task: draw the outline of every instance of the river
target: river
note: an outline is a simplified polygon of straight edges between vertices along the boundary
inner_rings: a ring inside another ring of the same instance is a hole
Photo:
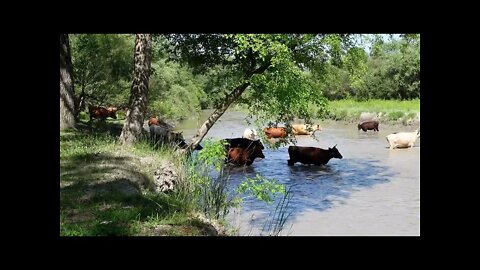
[[[371,131],[365,132],[357,130],[356,124],[330,121],[321,122],[322,130],[315,133],[317,140],[309,136],[297,136],[297,145],[318,147],[326,149],[335,145],[344,159],[331,159],[326,166],[307,166],[297,163],[293,166],[287,166],[288,154],[288,145],[275,150],[266,148],[264,151],[265,159],[256,159],[252,166],[245,168],[229,168],[230,176],[229,187],[234,188],[247,177],[254,177],[257,173],[281,183],[291,190],[293,196],[290,201],[288,211],[290,215],[279,235],[348,236],[420,235],[420,138],[412,149],[389,149],[385,136],[396,131],[414,131],[419,126],[394,126],[380,124],[378,132]],[[267,216],[275,209],[276,203],[270,205],[248,197],[240,210],[231,211],[227,219],[238,229],[237,235],[268,235],[267,231],[262,231],[262,225],[272,219]],[[241,137],[245,128],[249,127],[242,112],[227,111],[210,130],[206,137],[215,139]],[[199,119],[191,119],[179,123],[175,129],[182,132],[186,139],[190,139],[211,111],[204,111]]]

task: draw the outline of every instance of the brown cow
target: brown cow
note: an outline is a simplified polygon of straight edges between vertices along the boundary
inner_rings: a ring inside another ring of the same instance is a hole
[[[324,165],[328,163],[331,158],[337,158],[342,159],[343,157],[339,152],[335,145],[334,147],[327,150],[319,148],[314,147],[310,147],[290,146],[288,151],[290,158],[288,161],[288,166],[294,165],[294,163],[299,162],[305,164]]]
[[[92,121],[93,118],[101,118],[99,119],[104,120],[108,117],[110,117],[114,119],[117,119],[116,113],[117,109],[116,107],[109,107],[105,108],[100,106],[91,106],[93,105],[89,106],[90,121]]]
[[[265,158],[265,157],[262,151],[258,145],[253,145],[253,147],[247,148],[239,148],[241,147],[234,148],[230,148],[228,151],[228,157],[227,162],[233,163],[233,164],[241,166],[245,165],[249,166],[253,163],[255,158]]]
[[[378,126],[379,126],[379,122],[374,120],[372,121],[366,121],[359,124],[358,125],[358,130],[362,129],[365,133],[368,129],[369,130],[379,131]]]
[[[268,139],[275,138],[283,138],[287,136],[286,129],[283,127],[272,127],[270,128],[264,128],[264,131]]]

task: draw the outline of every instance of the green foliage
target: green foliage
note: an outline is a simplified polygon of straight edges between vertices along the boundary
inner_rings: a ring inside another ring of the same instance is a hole
[[[74,70],[75,95],[79,96],[83,91],[87,98],[88,102],[97,105],[121,105],[127,103],[129,95],[129,89],[131,85],[131,78],[133,70],[133,55],[134,39],[133,35],[119,34],[71,34],[72,61]]]
[[[348,51],[344,61],[345,63],[344,65],[350,76],[351,87],[355,89],[361,88],[364,82],[364,76],[367,70],[367,64],[368,56],[364,49],[360,48],[353,48]]]
[[[312,78],[315,89],[322,91],[329,100],[335,100],[347,98],[354,98],[358,100],[381,99],[412,99],[420,97],[420,36],[416,34],[403,35],[401,39],[392,39],[388,42],[380,35],[365,35],[360,38],[370,44],[370,57],[363,48],[355,47],[349,49],[347,53],[343,58],[342,65],[338,65],[338,61],[331,59],[324,69],[323,73],[316,75]]]
[[[378,49],[383,53],[377,53],[370,59],[368,64],[369,68],[367,73],[365,74],[364,85],[359,88],[357,99],[365,99],[376,98],[385,99],[412,99],[420,97],[420,40],[419,35],[407,35],[407,39],[397,40],[382,44]]]
[[[221,169],[223,164],[226,157],[225,144],[228,144],[222,140],[217,141],[213,140],[209,140],[207,139],[202,150],[198,154],[198,160],[208,166],[214,166],[218,173]]]
[[[359,115],[363,112],[367,112],[376,113],[381,118],[391,121],[396,121],[403,117],[407,119],[413,119],[420,111],[420,99],[399,101],[395,100],[385,100],[371,99],[367,101],[360,101],[352,99],[344,99],[342,100],[337,100],[329,102],[330,115],[327,117],[334,120],[358,121]]]
[[[237,193],[249,193],[259,200],[271,204],[279,194],[285,194],[285,186],[279,183],[274,179],[270,180],[263,177],[258,174],[257,173],[255,178],[247,178],[241,183],[237,189]]]
[[[161,58],[152,64],[156,71],[151,77],[150,81],[149,100],[148,110],[150,115],[155,115],[174,120],[181,120],[197,113],[201,108],[201,103],[207,98],[203,90],[205,86],[206,82],[205,76],[199,75],[195,76],[185,67],[181,67],[178,63],[168,62]]]
[[[237,201],[232,197],[228,197],[227,190],[228,177],[224,172],[225,149],[223,141],[206,140],[203,148],[197,155],[187,160],[185,166],[187,170],[187,178],[192,182],[192,191],[194,203],[196,208],[204,213],[208,217],[217,219],[225,217],[228,213],[231,207],[235,205]],[[215,167],[215,172],[211,169]]]
[[[351,46],[348,35],[280,34],[175,34],[166,36],[170,43],[168,49],[172,54],[173,59],[189,64],[195,72],[203,72],[203,74],[218,75],[220,79],[211,82],[208,88],[214,92],[216,97],[222,98],[236,87],[244,83],[248,83],[249,87],[243,95],[234,102],[238,104],[244,104],[253,116],[254,114],[260,122],[283,123],[288,126],[294,117],[304,119],[306,123],[311,123],[311,118],[326,113],[325,109],[327,101],[322,94],[312,83],[312,74],[322,72],[326,63],[330,60],[340,65]],[[350,52],[349,65],[353,67],[358,63],[355,50]],[[309,109],[312,105],[318,108],[315,110]]]
[[[404,112],[400,111],[394,111],[387,114],[387,119],[390,120],[397,120],[403,117],[404,116]]]

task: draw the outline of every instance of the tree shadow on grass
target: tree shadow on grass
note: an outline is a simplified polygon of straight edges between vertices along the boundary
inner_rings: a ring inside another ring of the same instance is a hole
[[[132,157],[116,156],[109,153],[83,153],[63,158],[60,167],[60,199],[61,235],[132,235],[140,230],[134,221],[145,222],[151,217],[162,218],[185,209],[178,201],[163,194],[152,194],[147,196],[142,194],[142,189],[150,189],[150,178],[134,166],[135,161]]]
[[[123,128],[123,123],[121,122],[106,120],[107,121],[95,120],[91,121],[93,122],[89,122],[81,121],[77,122],[76,128],[81,132],[89,134],[108,134],[112,136],[116,136],[116,137],[120,136],[121,132]]]

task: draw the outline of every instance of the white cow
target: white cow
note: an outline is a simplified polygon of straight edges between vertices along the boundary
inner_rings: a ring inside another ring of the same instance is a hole
[[[242,138],[246,138],[252,140],[258,140],[258,136],[256,130],[254,129],[246,128],[243,133],[243,134]]]
[[[391,134],[385,137],[390,145],[390,149],[399,148],[405,148],[409,147],[412,148],[415,142],[420,136],[419,130],[416,130],[412,132],[400,132]]]

